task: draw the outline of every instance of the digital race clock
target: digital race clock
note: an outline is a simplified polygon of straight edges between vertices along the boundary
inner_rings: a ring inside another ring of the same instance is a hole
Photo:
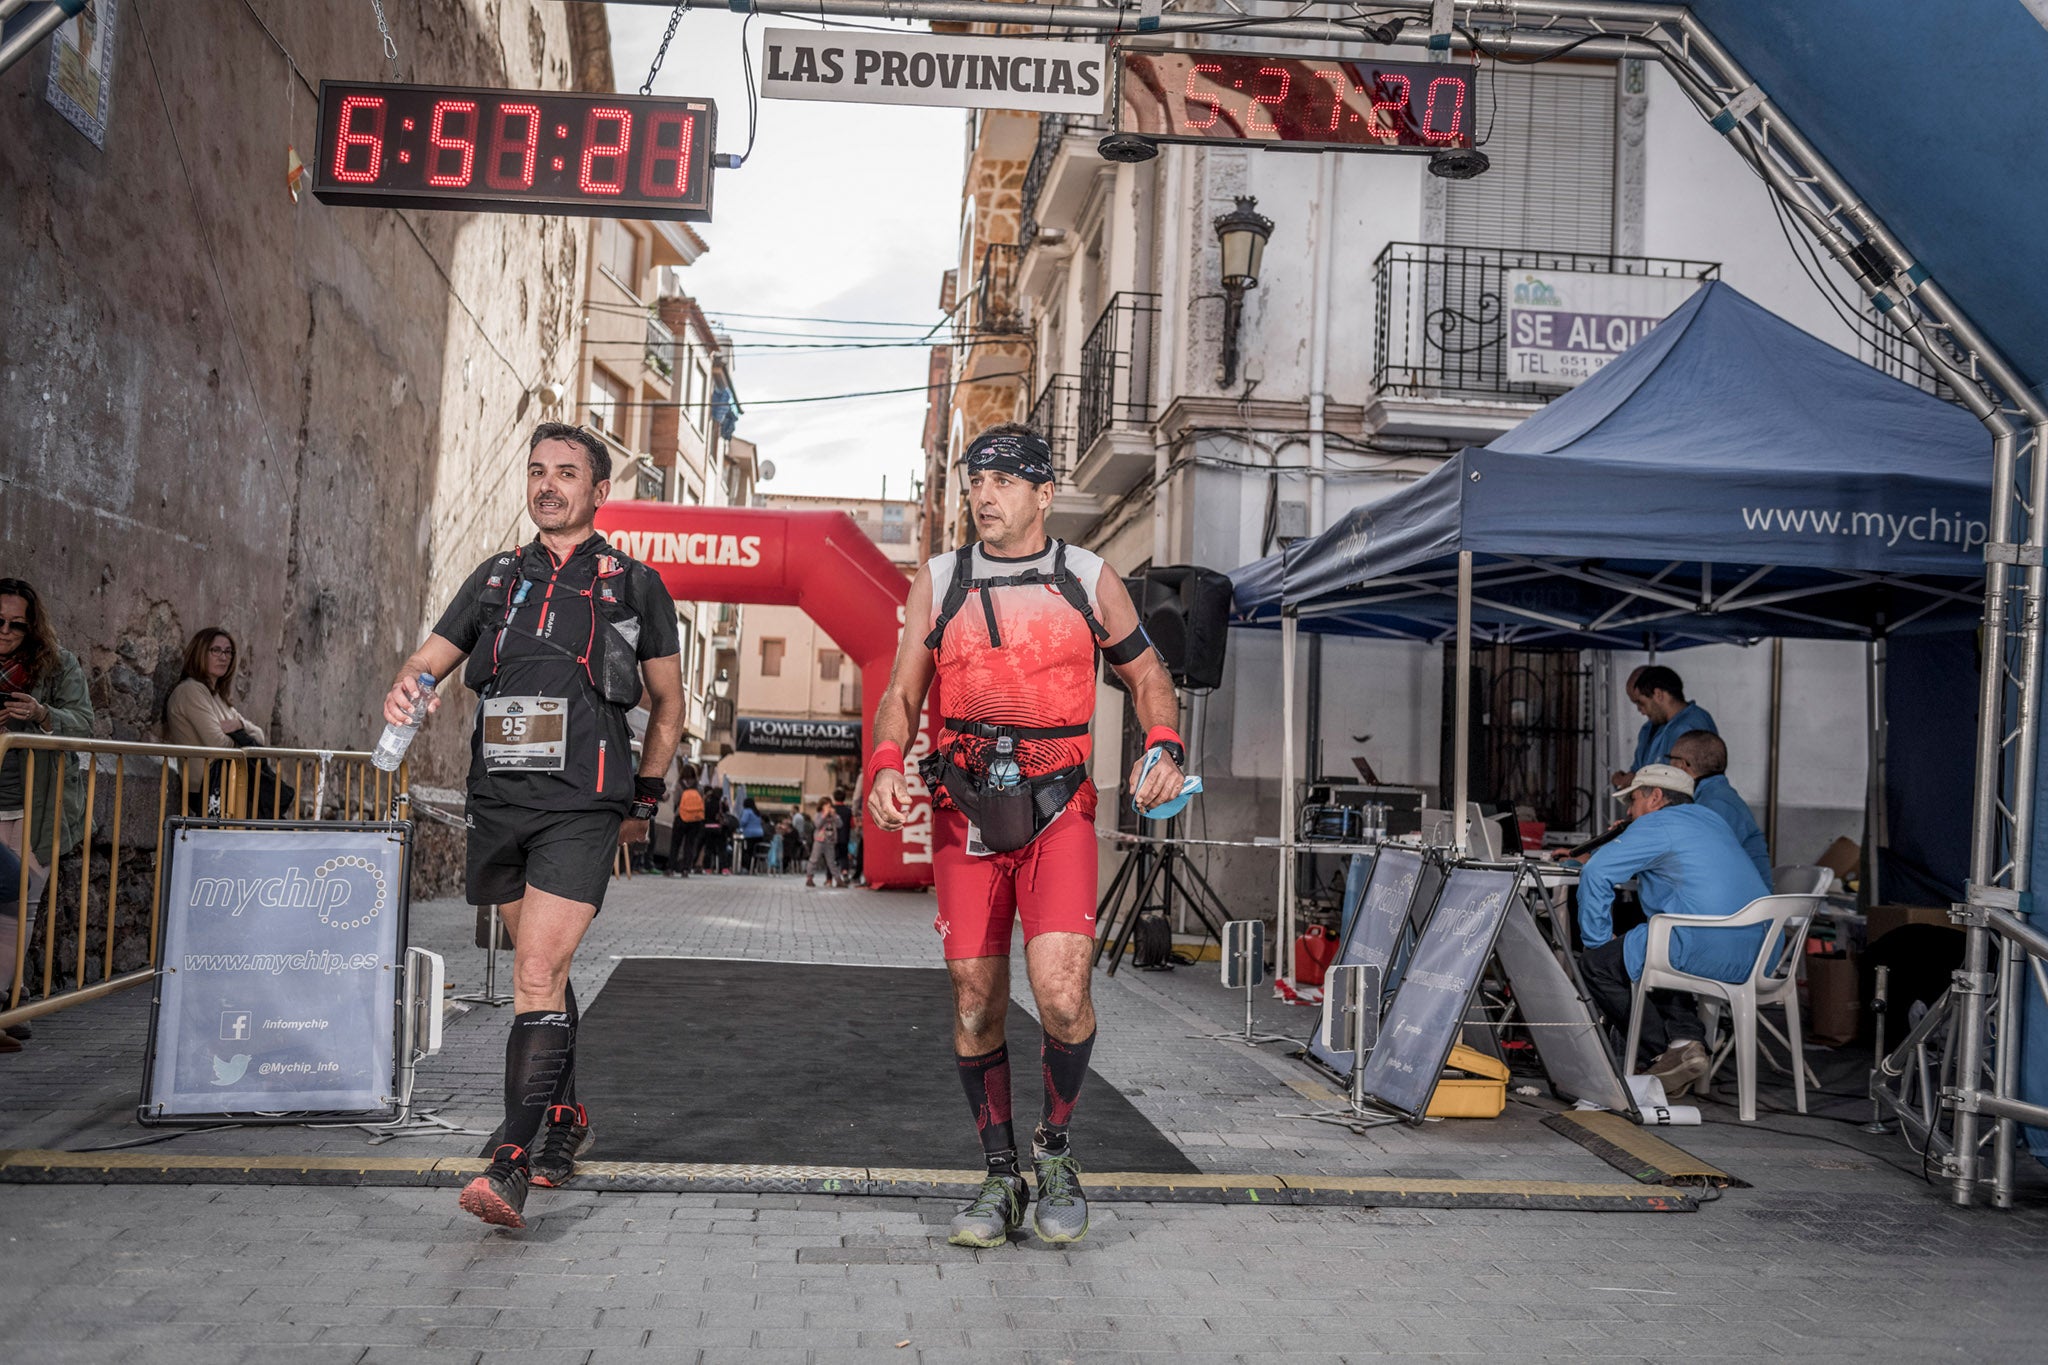
[[[326,203],[709,221],[717,109],[712,101],[578,93],[518,91],[390,84],[346,84],[328,81],[320,84],[321,105],[313,193]]]
[[[1121,49],[1118,58],[1117,131],[1161,142],[1224,143],[1304,150],[1342,149],[1426,152],[1473,146],[1474,68],[1468,66],[1203,51]]]

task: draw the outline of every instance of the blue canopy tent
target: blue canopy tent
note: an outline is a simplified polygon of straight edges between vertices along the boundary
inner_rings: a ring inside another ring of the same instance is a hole
[[[1487,446],[1466,449],[1411,487],[1346,514],[1327,530],[1232,573],[1239,623],[1276,625],[1284,612],[1312,631],[1431,640],[1451,639],[1457,619],[1459,555],[1469,554],[1473,627],[1498,642],[1660,649],[1779,636],[1873,639],[1896,630],[1968,627],[1981,617],[1982,553],[1991,464],[1981,425],[1965,411],[1862,364],[1714,281],[1704,286],[1644,340],[1588,381]]]
[[[1502,643],[1658,649],[1786,636],[1869,640],[1880,672],[1883,640],[1894,632],[1970,629],[1982,615],[1981,565],[1991,461],[1980,424],[1965,411],[1864,365],[1767,312],[1724,283],[1708,283],[1647,337],[1596,375],[1488,446],[1464,450],[1420,481],[1232,574],[1237,624],[1282,629],[1283,732],[1291,733],[1295,631],[1457,643],[1452,807],[1458,847],[1466,847],[1470,648],[1474,634]],[[1292,745],[1283,746],[1283,833],[1292,828]],[[1283,869],[1282,942],[1288,939],[1292,907]],[[1965,806],[1968,786],[1941,799]]]

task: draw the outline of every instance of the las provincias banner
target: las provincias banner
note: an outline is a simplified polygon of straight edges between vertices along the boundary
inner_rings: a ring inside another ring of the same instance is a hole
[[[768,98],[1004,109],[1079,114],[1100,113],[1106,102],[1108,48],[1100,43],[1013,39],[944,34],[768,29],[763,36],[761,93]]]

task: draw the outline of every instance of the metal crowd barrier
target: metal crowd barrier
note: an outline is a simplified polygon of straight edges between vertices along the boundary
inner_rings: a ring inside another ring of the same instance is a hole
[[[0,732],[0,762],[11,752],[23,752],[22,872],[12,905],[0,905],[0,930],[13,929],[13,951],[0,956],[5,988],[0,1028],[142,984],[155,974],[161,891],[161,848],[164,823],[173,816],[216,816],[240,820],[369,820],[410,818],[408,770],[386,773],[374,767],[368,752],[262,747],[226,749]],[[116,974],[116,930],[123,904],[122,879],[139,857],[148,859],[148,916],[144,965]],[[77,843],[65,846],[63,814],[67,783],[84,782],[84,817]],[[50,827],[33,851],[38,777],[53,786]],[[41,862],[49,878],[33,903],[30,894],[30,852]],[[61,927],[74,928],[77,946],[60,961],[56,950]],[[29,959],[38,910],[43,931],[38,973]],[[98,955],[88,955],[90,930],[98,924],[105,940]],[[57,761],[40,765],[31,754],[56,753]],[[75,887],[75,900],[65,905],[65,887]],[[64,866],[73,851],[78,855],[75,871]]]

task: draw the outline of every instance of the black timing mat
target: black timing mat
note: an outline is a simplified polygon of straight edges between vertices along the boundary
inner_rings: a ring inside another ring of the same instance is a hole
[[[950,979],[943,969],[868,967],[683,958],[626,958],[582,1014],[577,1045],[577,1090],[597,1133],[592,1160],[958,1168],[977,1166],[979,1150],[953,1058]],[[1091,1071],[1072,1128],[1084,1169],[1191,1174],[1198,1169],[1124,1097]],[[1024,1146],[1042,1110],[1038,1023],[1013,1001],[1008,1018],[1017,1137]]]

